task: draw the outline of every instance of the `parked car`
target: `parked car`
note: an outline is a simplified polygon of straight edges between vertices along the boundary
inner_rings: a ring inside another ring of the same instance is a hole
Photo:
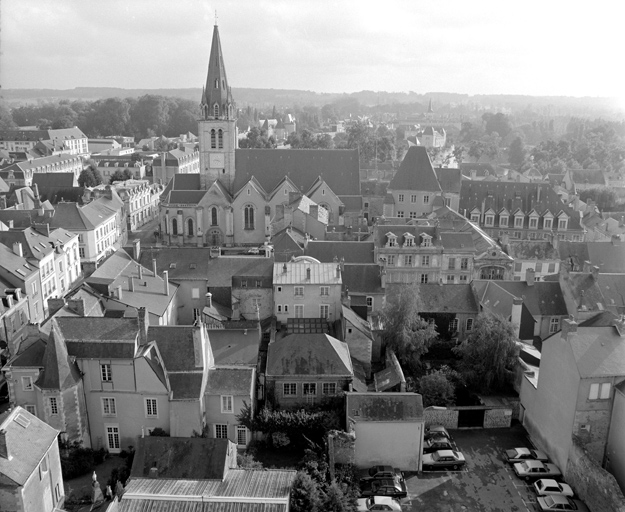
[[[382,511],[401,511],[401,504],[393,498],[386,496],[372,496],[367,498],[359,498],[357,501],[357,512]]]
[[[561,472],[555,464],[542,462],[534,460],[527,460],[521,463],[517,463],[513,464],[513,468],[517,476],[526,480],[530,480],[547,477],[557,477],[561,476]]]
[[[400,469],[391,466],[385,465],[377,465],[372,467],[368,469],[368,474],[369,475],[360,480],[374,479],[387,478],[394,478],[396,477],[403,478],[403,476]]]
[[[423,455],[422,460],[423,470],[444,469],[450,468],[456,470],[465,465],[466,461],[462,453],[454,450],[439,450],[431,454],[427,454]]]
[[[567,484],[558,482],[552,479],[540,479],[533,483],[533,487],[538,496],[553,495],[564,495],[569,497],[573,497],[574,493],[571,487]]]
[[[507,462],[512,464],[513,463],[522,462],[526,460],[538,460],[542,462],[548,462],[549,459],[545,453],[538,450],[531,449],[525,448],[513,448],[505,451],[505,457]]]
[[[386,478],[382,479],[374,479],[366,480],[361,482],[361,497],[378,496],[385,496],[399,499],[407,496],[407,491],[404,479],[394,478],[393,479]]]
[[[434,425],[425,429],[424,436],[425,440],[435,437],[444,437],[448,439],[453,440],[452,436],[449,433],[446,428],[440,425]]]
[[[588,507],[582,502],[563,495],[549,495],[551,496],[538,497],[537,500],[539,510],[544,511],[585,512],[589,512]]]
[[[426,454],[435,452],[439,450],[457,450],[455,443],[449,439],[445,437],[432,437],[424,441],[423,452]]]
[[[4,376],[5,375],[0,375],[0,403],[5,403],[9,401],[9,395],[8,384]]]

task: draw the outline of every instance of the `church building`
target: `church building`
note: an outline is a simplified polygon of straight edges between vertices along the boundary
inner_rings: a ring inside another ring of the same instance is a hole
[[[236,106],[227,79],[218,28],[215,24],[207,76],[200,103],[201,115],[198,125],[200,152],[200,174],[175,174],[167,185],[161,198],[160,215],[160,229],[163,242],[171,245],[226,246],[260,245],[272,237],[272,222],[278,210],[282,212],[294,203],[306,195],[309,209],[322,208],[327,209],[327,221],[330,226],[344,226],[346,205],[353,205],[360,196],[358,150],[244,149],[238,149],[238,138],[236,122]]]

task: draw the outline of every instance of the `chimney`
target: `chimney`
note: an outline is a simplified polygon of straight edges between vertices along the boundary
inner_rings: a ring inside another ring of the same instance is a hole
[[[23,248],[21,242],[14,242],[13,245],[13,252],[17,255],[21,257],[24,257]]]
[[[139,280],[142,280],[143,278],[143,267],[139,264],[137,264],[138,272],[138,276]]]
[[[591,273],[592,271],[592,266],[590,261],[587,260],[583,262],[583,273]]]
[[[131,275],[129,276],[128,277],[128,288],[130,292],[134,292],[134,279],[132,275]]]
[[[139,340],[139,345],[142,346],[146,345],[148,341],[147,337],[148,333],[149,323],[149,317],[147,311],[145,307],[140,307],[142,308],[138,308],[138,313],[137,320],[138,318]]]
[[[282,273],[285,274],[287,273],[287,266],[285,262],[283,265]]]
[[[0,457],[11,460],[11,458],[7,444],[6,434],[7,436],[6,430],[2,429],[1,431],[0,429]]]
[[[339,278],[340,280],[341,274],[341,269],[340,265],[337,265],[336,268],[336,278]]]
[[[65,299],[63,298],[49,298],[48,301],[48,313],[50,316],[54,315],[54,314],[65,306]]]
[[[384,289],[385,289],[386,285],[386,275],[387,273],[384,267],[380,267],[381,273],[380,271],[381,284],[381,288]]]
[[[340,268],[341,272],[345,272],[344,271],[345,260],[344,257],[341,257],[340,262]]]
[[[516,338],[519,338],[520,331],[521,315],[523,302],[523,298],[514,297],[513,302],[511,316],[511,322],[513,325]]]
[[[599,267],[595,265],[596,266],[592,266],[591,270],[593,278],[596,280],[598,279],[599,275]]]
[[[622,241],[620,235],[616,234],[614,235],[611,236],[612,245],[617,246],[618,246],[622,245]]]
[[[561,333],[561,337],[563,340],[568,341],[569,335],[577,333],[577,327],[578,325],[572,317],[568,319],[565,319],[562,323]]]
[[[21,293],[22,293],[20,288],[15,288],[13,291],[15,298],[16,302],[22,301],[21,300],[22,296]]]
[[[526,269],[526,282],[528,286],[533,286],[535,281],[535,272],[534,268],[530,268]]]
[[[34,184],[32,188],[33,190],[33,194],[36,199],[40,198],[39,197],[39,195],[38,184]]]
[[[158,468],[156,467],[151,467],[149,471],[149,478],[154,479],[158,478]]]
[[[117,288],[117,299],[120,300],[121,300],[123,296],[122,287],[120,284]]]
[[[77,314],[82,317],[86,316],[85,313],[85,302],[83,298],[79,298],[81,299],[68,299],[67,303],[68,307],[72,310]]]
[[[212,293],[208,292],[206,295],[206,303],[207,307],[211,308],[212,306]]]
[[[621,315],[614,320],[614,325],[620,337],[623,338],[625,337],[625,315]]]
[[[164,289],[164,293],[167,297],[169,294],[169,286],[168,271],[163,271]]]
[[[138,238],[133,240],[133,258],[138,262],[140,258],[140,238],[139,240]]]
[[[310,281],[311,277],[311,271],[310,267],[307,267],[306,270],[306,280],[309,281]]]
[[[157,262],[155,258],[153,258],[152,261],[152,267],[153,275],[156,276],[157,276]]]

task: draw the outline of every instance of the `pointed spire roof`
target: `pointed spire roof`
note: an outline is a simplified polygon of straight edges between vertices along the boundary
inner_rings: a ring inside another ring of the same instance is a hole
[[[430,113],[433,113],[432,103],[432,99],[430,97],[428,107],[428,111],[426,112]]]
[[[221,46],[218,27],[216,24],[214,28],[206,84],[203,93],[201,104],[202,108],[207,107],[204,111],[205,118],[215,118],[215,105],[219,106],[218,115],[219,118],[227,118],[229,115],[229,106],[233,106],[233,101],[230,88],[228,84],[223,56]]]
[[[44,356],[44,368],[36,383],[39,388],[44,389],[62,390],[73,386],[80,381],[80,374],[77,365],[70,360],[63,337],[58,328],[57,322],[53,318],[51,331],[46,346]]]

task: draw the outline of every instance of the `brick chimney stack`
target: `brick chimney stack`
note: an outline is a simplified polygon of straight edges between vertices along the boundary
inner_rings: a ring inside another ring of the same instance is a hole
[[[138,308],[138,313],[137,320],[138,318],[139,340],[139,345],[143,346],[147,344],[147,337],[149,325],[149,316],[145,307]]]
[[[576,334],[578,325],[573,318],[565,319],[562,324],[561,334],[561,338],[566,341],[568,341],[570,335]]]

